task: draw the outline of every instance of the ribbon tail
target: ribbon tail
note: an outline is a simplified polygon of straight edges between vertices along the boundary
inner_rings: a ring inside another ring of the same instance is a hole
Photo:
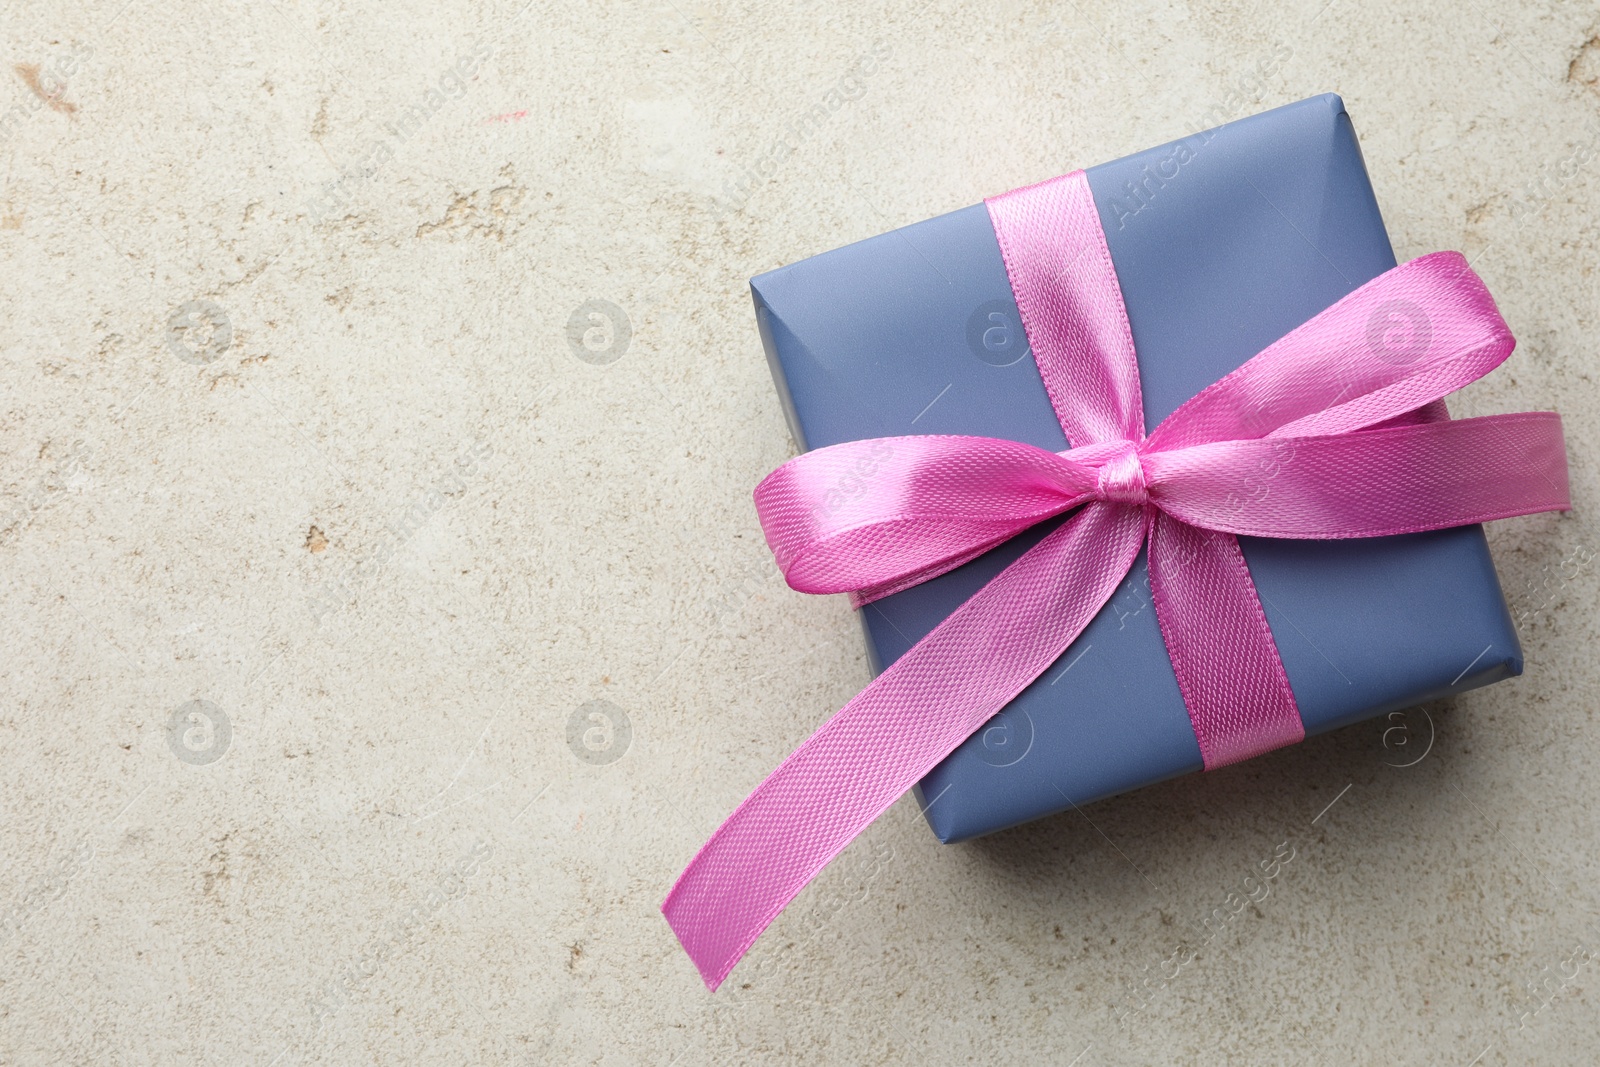
[[[1304,740],[1304,727],[1278,651],[1236,536],[1195,527],[1159,512],[1151,531],[1149,561],[1152,595],[1162,633],[1208,771]]]
[[[1289,437],[1220,442],[1146,456],[1152,498],[1164,512],[1194,526],[1240,534],[1281,538],[1324,539],[1383,536],[1453,527],[1551,510],[1571,510],[1569,479],[1560,417],[1551,412],[1524,412],[1450,421],[1411,424],[1323,437]]]
[[[980,590],[841,709],[749,795],[692,860],[663,904],[663,913],[710,989],[716,989],[763,930],[822,868],[907,790],[1057,660],[1100,610],[1129,570],[1144,540],[1147,520],[1144,509],[1097,502],[1071,517]]]

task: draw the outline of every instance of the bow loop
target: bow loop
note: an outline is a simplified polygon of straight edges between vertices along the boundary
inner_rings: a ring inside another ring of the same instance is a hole
[[[1216,441],[1339,434],[1367,428],[1421,408],[1489,373],[1509,355],[1515,343],[1487,288],[1458,252],[1440,252],[1417,258],[1376,277],[1280,339],[1179,407],[1151,433],[1149,448],[1167,450]]]
[[[801,455],[768,476],[755,490],[755,502],[767,541],[790,586],[800,591],[814,593],[860,592],[859,604],[946,572],[1039,523],[1092,498],[1097,482],[1094,468],[1068,454],[1057,454],[1019,442],[979,437],[945,435],[886,438],[833,445]]]

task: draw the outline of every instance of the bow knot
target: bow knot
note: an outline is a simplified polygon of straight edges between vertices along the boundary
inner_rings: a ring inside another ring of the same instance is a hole
[[[1121,441],[1116,443],[1115,451],[1099,466],[1097,483],[1094,493],[1095,499],[1116,503],[1143,506],[1149,499],[1145,475],[1138,448],[1133,442]]]

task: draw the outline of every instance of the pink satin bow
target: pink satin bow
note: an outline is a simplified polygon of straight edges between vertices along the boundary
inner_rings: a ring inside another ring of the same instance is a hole
[[[800,455],[764,479],[754,495],[769,544],[791,587],[811,593],[851,592],[863,603],[944,573],[1048,518],[1079,509],[917,643],[809,738],[740,805],[691,862],[662,906],[669,923],[713,991],[792,897],[884,810],[1057,660],[1112,595],[1148,539],[1151,588],[1161,630],[1208,770],[1303,739],[1298,709],[1235,535],[1325,539],[1408,533],[1570,507],[1560,419],[1553,413],[1523,413],[1450,421],[1439,400],[1502,363],[1515,344],[1484,285],[1458,253],[1435,253],[1397,267],[1345,297],[1188,401],[1146,437],[1135,353],[1121,294],[1086,178],[1082,171],[987,201],[1022,320],[1055,412],[1073,448],[1058,454],[1013,441],[974,437],[910,436],[844,443]]]

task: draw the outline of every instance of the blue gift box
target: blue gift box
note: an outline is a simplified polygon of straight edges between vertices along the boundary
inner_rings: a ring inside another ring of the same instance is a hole
[[[1341,98],[1328,93],[1086,170],[1124,296],[1140,366],[1146,426],[1152,429],[1188,398],[1396,262]],[[791,430],[802,450],[866,438],[915,434],[963,434],[1015,439],[1057,452],[1068,447],[1027,346],[987,209],[979,204],[761,274],[751,282],[760,330]],[[1343,542],[1239,538],[1309,736],[1520,674],[1521,651],[1480,526]],[[1157,624],[1143,554],[1118,592],[1057,663],[921,781],[917,792],[932,829],[946,843],[980,835],[1201,768],[1201,755]],[[874,671],[893,661],[1054,526],[1050,522],[934,580],[868,605],[860,613]]]

